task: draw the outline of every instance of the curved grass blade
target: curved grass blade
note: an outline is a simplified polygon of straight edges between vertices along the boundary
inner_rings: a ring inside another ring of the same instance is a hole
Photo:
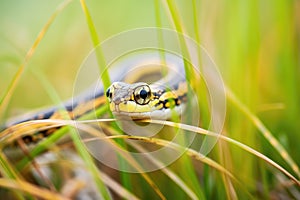
[[[100,139],[104,139],[108,141],[110,144],[115,145],[112,147],[118,147],[113,149],[117,152],[118,152],[118,157],[119,155],[120,159],[124,159],[128,161],[143,177],[147,183],[151,186],[158,196],[162,199],[166,199],[166,198],[162,193],[159,188],[152,180],[144,171],[142,167],[140,166],[138,162],[136,162],[133,157],[125,153],[124,152],[124,148],[126,148],[125,143],[126,145],[126,143],[122,141],[121,143],[119,142],[114,142],[111,140],[109,140],[109,136],[104,135],[104,136],[100,138]],[[111,134],[118,136],[118,135],[121,136],[115,129],[109,127],[105,127],[106,129],[110,131]],[[95,122],[97,121],[98,123],[98,120],[91,120],[87,121],[82,121],[80,122],[86,123]],[[95,138],[98,139],[99,139],[99,135],[100,134],[94,134]],[[115,121],[113,118],[112,121]],[[110,119],[105,119],[108,120]]]
[[[95,137],[95,138],[91,140],[106,139],[121,139],[119,138],[126,139],[140,140],[142,141],[162,146],[171,146],[175,150],[182,152],[183,151],[187,151],[188,156],[205,163],[208,165],[225,174],[236,181],[238,180],[228,171],[220,165],[214,161],[206,157],[191,149],[187,149],[186,147],[183,147],[178,144],[174,143],[170,143],[170,141],[154,138],[143,137],[126,135],[115,135],[113,136],[108,136],[104,138]],[[161,170],[168,176],[177,184],[193,199],[199,199],[195,193],[176,175],[171,171],[166,168],[162,168]],[[161,166],[161,164],[157,163],[160,161],[154,160],[156,159],[150,157],[152,162],[156,163],[157,165]],[[143,173],[144,172],[140,172],[144,177]],[[136,149],[141,150],[139,147]],[[152,189],[156,190],[156,187]],[[143,148],[142,151],[144,151]],[[135,147],[137,146],[132,146]]]
[[[272,134],[262,122],[262,121],[251,112],[235,95],[229,88],[226,88],[226,92],[229,100],[231,101],[245,114],[258,129],[261,133],[266,139],[280,155],[291,168],[294,171],[298,178],[300,178],[300,171],[298,166],[285,149]]]
[[[193,192],[191,188],[178,176],[173,172],[166,167],[167,168],[161,168],[160,170],[162,171],[172,180],[192,199],[198,199],[197,195]],[[146,150],[142,147],[141,146],[134,143],[129,143],[130,145],[140,152],[146,152]],[[148,155],[149,159],[157,166],[162,166],[162,163],[153,157],[154,156]],[[111,129],[113,128],[106,127],[109,131],[110,132],[114,132],[115,130]],[[97,137],[96,138],[97,140]]]
[[[16,139],[26,135],[33,134],[38,131],[42,131],[51,128],[66,126],[55,132],[57,134],[53,134],[44,140],[38,143],[36,147],[30,151],[29,157],[27,157],[20,161],[17,166],[20,169],[24,168],[26,164],[28,164],[30,160],[29,158],[33,158],[38,155],[56,142],[66,131],[65,129],[69,129],[71,127],[75,127],[96,137],[99,138],[99,131],[90,126],[83,124],[82,122],[88,123],[95,122],[95,120],[79,121],[78,122],[67,120],[57,120],[49,119],[47,120],[38,120],[30,121],[18,124],[3,131],[3,138],[0,138],[0,141],[4,143],[4,144],[8,144]],[[121,151],[119,154],[128,160],[130,164],[140,171],[142,175],[145,179],[152,187],[161,199],[166,199],[157,186],[146,173],[143,173],[143,169],[131,158],[126,155]],[[88,160],[87,164],[91,169],[94,177],[100,176],[97,175],[98,171],[92,162]],[[87,151],[84,145],[78,149],[79,153],[85,155]],[[111,144],[117,149],[121,146],[109,140],[106,140]],[[112,122],[116,119],[98,119],[97,121],[105,122],[109,121]],[[76,147],[80,141],[82,144],[81,138],[76,138],[74,142]],[[79,137],[78,133],[75,131],[71,137]],[[12,128],[15,131],[11,132]],[[90,154],[88,158],[90,159]],[[86,161],[84,157],[84,161]]]
[[[260,158],[279,170],[293,181],[299,186],[300,186],[300,181],[281,166],[266,156],[250,147],[242,143],[228,137],[197,127],[185,124],[177,123],[169,121],[155,120],[141,120],[141,122],[145,122],[150,123],[165,125],[173,127],[176,127],[185,130],[197,133],[214,137],[218,137],[218,138],[228,142],[235,145],[256,156]]]
[[[37,187],[27,182],[19,180],[14,180],[2,178],[0,178],[0,186],[4,188],[17,190],[20,191],[25,192],[32,195],[37,197],[41,199],[56,200],[68,200],[69,198],[64,197],[59,194],[52,192],[48,190]]]
[[[272,160],[266,156],[259,152],[246,145],[228,137],[222,135],[197,127],[193,126],[169,121],[155,120],[140,120],[140,122],[152,123],[157,124],[165,125],[178,128],[189,131],[214,137],[217,137],[223,140],[235,145],[256,156],[260,158],[279,170],[280,171],[292,180],[298,185],[300,186],[300,181],[292,175],[282,167]],[[73,125],[74,127],[74,123],[73,121],[61,120],[35,120],[38,121],[34,123],[41,123],[39,122],[48,123],[56,123],[56,126],[69,125]],[[97,119],[99,120],[94,120],[80,121],[80,123],[90,123],[110,121],[115,121],[115,119]],[[10,137],[17,137],[10,133],[9,134],[9,129],[6,130],[1,133]],[[33,122],[26,122],[21,124],[31,124]],[[78,123],[76,128],[80,128],[84,130],[83,127],[78,127]],[[24,134],[24,129],[23,131],[21,130]],[[18,133],[16,133],[19,137]],[[9,138],[4,138],[7,139]]]
[[[102,172],[100,172],[98,173],[102,176],[101,177],[107,186],[111,188],[116,194],[119,194],[119,196],[125,199],[136,200],[140,199],[130,192],[124,187],[118,183],[114,180],[109,177],[109,176]]]
[[[233,179],[237,181],[237,180],[230,172],[214,161],[207,157],[192,149],[188,148],[187,148],[176,143],[171,142],[167,140],[155,138],[144,137],[140,136],[122,135],[118,135],[116,136],[109,136],[106,138],[111,139],[122,138],[127,139],[138,140],[150,143],[156,144],[162,146],[167,146],[172,148],[181,152],[184,151],[191,157],[195,158],[195,159],[205,163],[206,164],[214,168],[227,175]]]
[[[58,6],[56,10],[42,29],[31,47],[28,51],[25,57],[24,61],[20,66],[9,86],[4,94],[4,96],[0,101],[0,120],[1,120],[6,110],[7,106],[9,103],[15,89],[29,61],[33,55],[36,49],[44,37],[50,26],[56,18],[57,16],[72,0],[66,0]]]
[[[20,180],[20,181],[24,179],[17,173],[15,169],[8,161],[5,154],[4,155],[2,151],[0,151],[0,167],[1,175],[7,179],[8,180],[16,180],[16,181]],[[25,199],[19,191],[15,191],[14,189],[14,193],[18,199]]]
[[[199,199],[195,193],[193,192],[192,188],[189,187],[178,175],[171,170],[166,167],[159,169],[166,175],[175,183],[191,198],[189,199]],[[157,166],[161,166],[164,164],[162,163],[149,154],[148,156],[151,161]],[[130,143],[130,145],[140,152],[145,152],[146,150],[139,145],[133,144],[135,143]]]

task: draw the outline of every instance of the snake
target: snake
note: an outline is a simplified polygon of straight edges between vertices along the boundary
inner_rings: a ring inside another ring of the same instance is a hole
[[[109,108],[115,117],[129,117],[133,119],[143,119],[147,118],[158,119],[166,119],[170,118],[173,112],[178,113],[183,112],[187,98],[187,94],[188,88],[185,76],[184,61],[180,56],[169,53],[164,53],[163,56],[159,53],[155,52],[148,52],[143,54],[132,56],[115,63],[112,70],[109,73],[114,82],[105,90],[103,86],[97,87],[93,87],[77,97],[63,103],[62,106],[54,106],[46,109],[42,109],[32,113],[26,114],[8,121],[4,127],[7,129],[21,123],[33,120],[54,119],[65,119],[66,117],[72,120],[77,120],[82,116],[97,109],[105,104],[109,104]],[[47,130],[40,131],[34,134],[22,136],[24,143],[35,143],[55,132],[60,127]],[[150,83],[145,81],[150,74],[155,75],[159,74],[159,79]]]

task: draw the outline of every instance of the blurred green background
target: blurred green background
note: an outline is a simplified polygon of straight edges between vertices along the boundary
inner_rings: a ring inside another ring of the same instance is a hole
[[[206,49],[218,66],[225,83],[251,111],[261,119],[279,141],[287,150],[290,155],[299,165],[300,161],[300,54],[300,1],[294,0],[270,0],[258,1],[227,0],[209,1],[174,1],[182,24],[185,29],[185,34],[195,39],[199,37],[201,45]],[[6,117],[31,110],[38,107],[52,104],[51,99],[33,72],[37,70],[46,76],[62,99],[66,99],[72,95],[72,85],[79,67],[88,53],[93,47],[85,17],[79,1],[72,1],[55,19],[30,60],[7,109]],[[32,46],[39,32],[61,2],[57,0],[45,1],[30,0],[26,1],[1,1],[0,6],[0,97],[2,98],[12,79],[30,47]],[[151,27],[157,26],[156,19],[155,1],[123,0],[104,1],[87,0],[87,4],[101,42],[112,35],[134,28]],[[291,171],[271,145],[262,137],[249,119],[244,116],[232,103],[228,102],[227,118],[225,129],[229,136],[253,147],[278,162]],[[262,164],[252,157],[244,157],[245,152],[237,150],[232,155],[233,171],[243,171],[239,178],[251,185],[255,183],[260,176]],[[174,29],[172,21],[164,3],[159,0],[162,27]]]

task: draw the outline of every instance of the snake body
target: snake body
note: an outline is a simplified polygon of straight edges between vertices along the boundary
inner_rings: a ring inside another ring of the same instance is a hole
[[[106,103],[106,98],[108,99],[112,113],[117,116],[128,116],[134,119],[150,118],[163,119],[170,118],[172,111],[181,112],[187,99],[187,84],[186,84],[183,60],[175,55],[166,52],[163,57],[157,53],[146,53],[148,54],[136,56],[132,58],[124,64],[124,62],[119,63],[110,73],[115,81],[105,92],[102,86],[98,88],[96,92],[90,90],[79,96],[62,104],[62,106],[56,106],[30,114],[25,115],[7,122],[5,126],[7,128],[20,123],[32,120],[53,119],[66,119],[66,115],[69,119],[75,120],[87,113],[92,111]],[[58,128],[46,130],[32,135],[23,136],[23,140],[27,143],[37,142],[42,138],[46,137],[54,132]],[[124,82],[135,80],[143,81],[149,72],[158,72],[162,74],[163,68],[167,69],[167,73],[158,80],[150,84],[144,82],[126,83]],[[137,71],[130,71],[137,68],[140,69]]]

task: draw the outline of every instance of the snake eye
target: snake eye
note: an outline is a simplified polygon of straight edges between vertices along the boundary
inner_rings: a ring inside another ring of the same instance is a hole
[[[110,99],[111,99],[112,95],[112,94],[110,90],[110,88],[108,88],[106,92],[106,97]]]
[[[149,86],[145,85],[137,87],[134,91],[134,100],[135,100],[137,104],[144,105],[148,103],[149,103],[151,95],[151,91]]]

